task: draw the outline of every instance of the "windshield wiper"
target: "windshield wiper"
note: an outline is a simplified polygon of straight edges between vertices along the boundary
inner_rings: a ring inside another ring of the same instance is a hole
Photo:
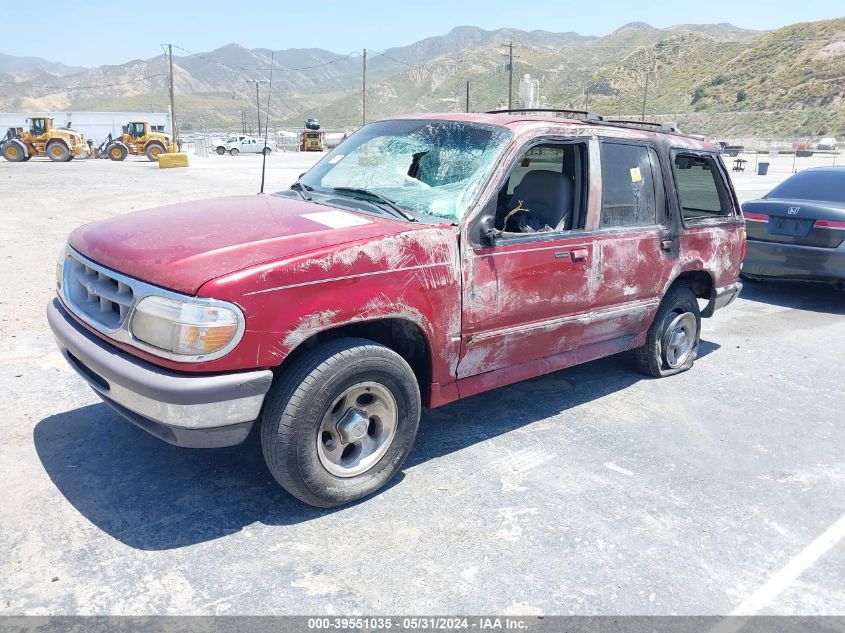
[[[298,181],[291,185],[290,189],[298,192],[302,198],[306,201],[312,201],[312,197],[306,193],[314,190],[314,188]]]
[[[380,203],[389,210],[396,216],[400,217],[410,222],[418,222],[416,218],[400,207],[392,200],[379,194],[362,188],[346,187],[333,187],[332,190],[339,193],[356,194],[368,197]]]

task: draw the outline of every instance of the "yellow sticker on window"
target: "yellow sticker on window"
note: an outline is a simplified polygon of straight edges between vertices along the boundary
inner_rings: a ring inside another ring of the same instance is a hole
[[[642,181],[642,176],[641,171],[639,167],[635,167],[630,169],[631,182],[636,183]]]

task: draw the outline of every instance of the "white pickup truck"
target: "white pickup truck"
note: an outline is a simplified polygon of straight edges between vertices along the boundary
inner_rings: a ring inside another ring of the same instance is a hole
[[[228,153],[234,157],[241,153],[263,153],[268,154],[273,151],[273,146],[269,141],[265,144],[264,140],[245,135],[233,135],[217,145],[215,149],[217,154],[222,155]]]

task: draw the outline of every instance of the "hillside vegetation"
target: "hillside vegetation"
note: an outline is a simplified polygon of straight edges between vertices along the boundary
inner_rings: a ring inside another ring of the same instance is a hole
[[[368,67],[368,119],[410,112],[464,110],[466,82],[470,81],[471,109],[481,111],[503,106],[507,99],[507,73],[503,71],[503,42],[515,42],[514,99],[519,80],[525,73],[540,81],[540,92],[549,106],[591,110],[610,116],[639,117],[647,83],[646,117],[678,121],[685,130],[713,135],[810,136],[845,136],[845,19],[793,25],[765,33],[743,30],[727,24],[674,26],[663,30],[635,22],[600,38],[544,31],[486,30],[462,26],[443,36],[428,38],[405,47],[370,53]],[[40,69],[0,75],[0,110],[159,110],[167,108],[167,61],[162,56],[60,76]],[[264,108],[271,51],[230,44],[209,53],[176,55],[175,80],[181,129],[239,128],[242,112],[254,125],[256,80]],[[361,55],[336,53],[321,49],[295,49],[276,52],[270,126],[295,127],[309,116],[317,116],[328,129],[348,129],[361,123]]]

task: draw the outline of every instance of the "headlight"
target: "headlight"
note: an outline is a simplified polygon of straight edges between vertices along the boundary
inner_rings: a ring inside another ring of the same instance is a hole
[[[243,317],[237,307],[231,304],[212,303],[208,305],[149,295],[138,303],[131,318],[130,331],[133,337],[144,343],[177,356],[202,357],[226,352],[237,343],[243,329]]]

